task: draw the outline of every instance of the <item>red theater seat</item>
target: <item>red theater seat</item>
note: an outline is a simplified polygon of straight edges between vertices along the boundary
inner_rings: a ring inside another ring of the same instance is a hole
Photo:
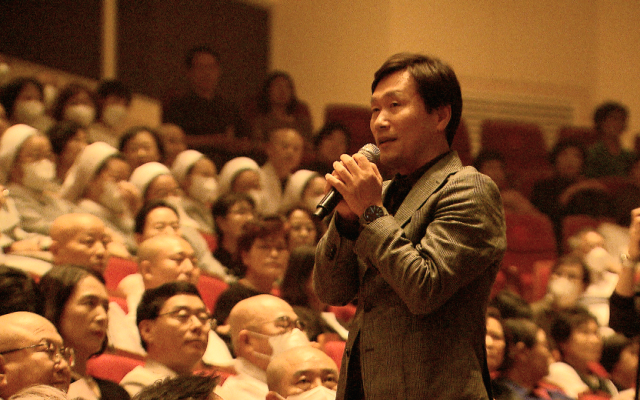
[[[87,362],[87,374],[98,378],[112,381],[119,384],[124,376],[137,366],[145,364],[143,360],[122,355],[106,353],[92,358]]]
[[[205,275],[201,275],[197,286],[199,291],[206,306],[210,311],[213,311],[218,298],[223,291],[227,289],[228,284],[217,278],[212,277]]]
[[[332,358],[340,370],[342,359],[346,344],[346,342],[342,341],[329,341],[324,344],[324,350],[327,355]]]
[[[136,262],[116,257],[110,257],[107,267],[104,273],[105,280],[107,289],[111,291],[115,290],[120,282],[124,277],[138,272],[138,267]]]

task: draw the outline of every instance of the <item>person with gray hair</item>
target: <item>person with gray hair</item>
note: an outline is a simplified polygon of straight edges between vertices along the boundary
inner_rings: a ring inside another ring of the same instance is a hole
[[[52,386],[46,385],[33,385],[21,390],[15,394],[11,396],[8,400],[68,400],[67,394],[63,391],[59,389]]]

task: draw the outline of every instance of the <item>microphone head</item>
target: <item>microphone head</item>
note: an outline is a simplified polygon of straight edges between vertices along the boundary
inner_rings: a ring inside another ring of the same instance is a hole
[[[379,148],[375,145],[371,143],[368,143],[363,146],[358,152],[360,154],[364,155],[367,159],[370,162],[374,163],[378,163],[378,162],[380,158],[380,152]]]

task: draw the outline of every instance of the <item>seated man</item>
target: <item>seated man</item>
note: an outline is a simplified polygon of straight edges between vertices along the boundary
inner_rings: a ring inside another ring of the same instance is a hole
[[[194,251],[186,240],[176,235],[161,234],[150,238],[141,243],[138,251],[139,263],[139,273],[130,275],[124,279],[119,287],[127,296],[127,306],[130,311],[126,316],[121,309],[114,306],[110,307],[109,337],[114,347],[134,353],[144,355],[145,351],[140,344],[140,338],[136,324],[137,317],[136,313],[145,290],[153,289],[167,283],[181,281],[197,285],[200,275],[200,269],[196,266],[197,262],[194,256]],[[228,366],[232,364],[232,357],[223,341],[211,330],[209,336],[209,345],[203,359],[204,363],[220,366]]]
[[[269,389],[266,400],[294,399],[302,396],[312,398],[335,399],[338,377],[337,365],[329,356],[322,351],[311,346],[299,346],[273,357],[267,368],[267,381]]]
[[[559,390],[553,390],[542,387],[538,384],[548,373],[551,360],[551,355],[545,332],[531,321],[527,319],[508,319],[504,321],[504,329],[506,344],[505,360],[503,361],[501,375],[493,384],[495,400],[520,398],[535,399],[570,399]]]
[[[142,344],[147,352],[145,365],[136,367],[123,378],[120,384],[133,396],[145,387],[150,385],[158,380],[174,376],[191,374],[206,350],[212,320],[195,286],[187,282],[171,282],[145,292],[137,310],[137,323],[140,333]]]
[[[235,367],[238,374],[230,377],[225,380],[224,384],[216,389],[216,393],[225,399],[246,400],[264,400],[268,392],[266,369],[272,357],[289,349],[297,346],[310,344],[307,337],[300,329],[301,325],[297,316],[290,305],[280,298],[266,294],[251,297],[241,301],[234,306],[227,321],[230,329],[232,346],[236,356],[236,362]]]
[[[43,384],[52,386],[67,392],[70,382],[70,360],[73,354],[72,349],[63,347],[61,338],[53,324],[43,317],[29,312],[16,312],[0,316],[0,398],[7,399],[20,390],[33,385]]]
[[[60,265],[70,264],[90,269],[102,275],[106,268],[110,255],[108,248],[111,241],[110,237],[105,231],[105,225],[99,218],[91,214],[77,213],[63,215],[55,219],[51,227],[50,234],[52,241],[50,249],[53,256],[53,265]]]

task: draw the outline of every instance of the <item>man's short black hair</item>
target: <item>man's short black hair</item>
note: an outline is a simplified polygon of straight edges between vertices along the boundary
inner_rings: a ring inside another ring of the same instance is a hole
[[[191,283],[182,281],[174,281],[162,285],[156,288],[146,290],[137,308],[136,323],[138,327],[143,320],[155,320],[159,315],[160,311],[167,300],[177,295],[192,295],[202,298],[196,286]],[[143,348],[146,350],[146,344],[142,338],[141,340]]]
[[[136,215],[135,219],[134,232],[138,234],[143,234],[146,220],[150,212],[157,208],[168,208],[172,210],[179,218],[179,213],[175,207],[164,200],[156,199],[145,203]]]
[[[210,400],[213,391],[219,382],[219,376],[197,375],[182,375],[155,382],[154,384],[146,387],[133,397],[132,400]]]
[[[3,315],[15,312],[22,311],[30,312],[40,314],[42,307],[40,292],[33,278],[23,271],[18,269],[0,264],[0,297],[3,301],[0,301],[0,315]]]
[[[512,366],[514,358],[513,352],[517,343],[523,343],[527,349],[533,348],[537,342],[537,335],[539,328],[532,320],[525,318],[511,318],[503,321],[503,325],[505,340],[505,355],[503,363],[500,367],[501,370],[507,370]]]
[[[423,100],[428,113],[442,106],[451,105],[451,118],[446,128],[447,143],[451,146],[461,118],[462,108],[462,99],[460,86],[457,78],[452,68],[438,59],[424,55],[411,53],[399,53],[390,57],[375,73],[371,89],[373,94],[379,82],[384,78],[396,72],[406,70],[415,80],[418,92]]]
[[[100,83],[96,91],[96,97],[101,100],[105,99],[109,96],[114,96],[125,99],[127,104],[130,104],[132,97],[132,93],[130,89],[122,82],[118,80],[105,80]]]
[[[599,132],[601,132],[601,125],[609,115],[613,112],[620,112],[624,114],[625,118],[628,118],[628,111],[627,107],[617,102],[610,101],[602,104],[598,106],[594,113],[593,118],[595,129]]]
[[[198,53],[205,53],[210,55],[214,57],[219,64],[220,62],[220,58],[219,54],[210,47],[205,45],[201,45],[190,48],[185,57],[185,64],[187,68],[191,68],[193,64],[193,60]]]

